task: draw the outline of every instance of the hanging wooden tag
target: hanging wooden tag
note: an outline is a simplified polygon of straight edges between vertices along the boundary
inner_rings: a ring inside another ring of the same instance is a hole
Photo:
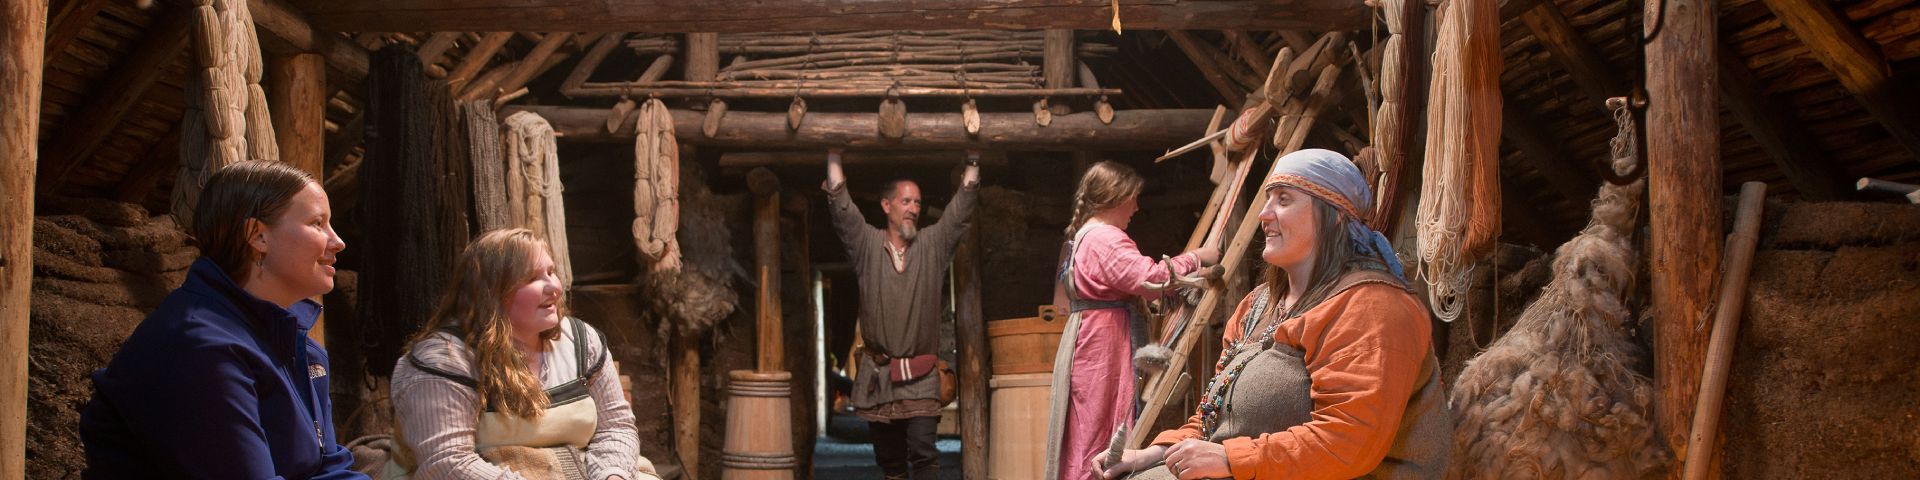
[[[1097,117],[1103,125],[1111,125],[1114,116],[1114,112],[1110,103],[1106,97],[1102,96],[1096,101],[1095,108]]]
[[[878,123],[879,132],[884,138],[897,139],[903,138],[906,132],[905,116],[907,112],[904,102],[898,98],[887,98],[880,104]]]
[[[713,138],[721,124],[722,119],[727,111],[727,105],[723,99],[715,98],[710,101],[706,114],[702,130],[704,135],[709,138]]]
[[[794,97],[787,114],[787,125],[789,132],[796,132],[800,126],[807,111],[806,103],[802,97]]]
[[[612,108],[609,113],[605,123],[605,128],[608,133],[614,133],[635,108],[636,104],[632,99],[623,97]]]
[[[1045,127],[1050,125],[1052,118],[1052,114],[1049,108],[1047,98],[1040,98],[1034,103],[1033,108],[1035,118],[1035,122],[1038,126]]]
[[[969,136],[977,136],[981,128],[981,121],[976,103],[973,99],[969,98],[962,106],[963,122],[966,131]]]

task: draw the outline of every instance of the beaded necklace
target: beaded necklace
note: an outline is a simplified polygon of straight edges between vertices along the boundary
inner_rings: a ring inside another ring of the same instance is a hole
[[[1248,317],[1243,320],[1242,335],[1231,348],[1224,349],[1216,365],[1217,374],[1210,380],[1206,390],[1207,394],[1197,407],[1202,418],[1203,438],[1209,438],[1219,429],[1221,413],[1231,412],[1233,406],[1225,403],[1226,397],[1249,362],[1243,362],[1228,370],[1229,363],[1252,344],[1257,341],[1263,349],[1271,347],[1273,334],[1284,319],[1291,316],[1291,308],[1278,317],[1282,321],[1258,322],[1270,299],[1270,290],[1263,288],[1249,310]],[[1267,326],[1257,337],[1253,333],[1263,322]]]

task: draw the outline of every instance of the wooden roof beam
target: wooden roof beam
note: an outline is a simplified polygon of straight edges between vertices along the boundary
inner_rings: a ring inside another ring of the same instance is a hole
[[[49,20],[45,46],[46,58],[53,58],[64,51],[64,47],[90,26],[99,13],[108,2],[107,0],[69,0],[63,5],[58,13]]]
[[[316,53],[325,56],[328,66],[344,75],[343,84],[356,85],[369,74],[369,55],[367,51],[354,43],[342,40],[331,32],[343,30],[318,30],[298,11],[279,0],[249,0],[249,11],[256,25],[263,53],[282,55],[301,53]],[[365,29],[348,28],[343,31],[361,31]],[[421,31],[421,29],[409,29],[406,31]]]
[[[1719,95],[1722,101],[1785,175],[1801,195],[1810,200],[1839,200],[1852,195],[1846,177],[1826,160],[1832,156],[1808,136],[1792,109],[1767,95],[1763,86],[1734,50],[1722,41],[1717,55]]]
[[[1842,85],[1860,101],[1866,109],[1916,161],[1920,161],[1920,99],[1905,85],[1898,86],[1887,60],[1877,45],[1851,26],[1829,2],[1817,0],[1762,0],[1765,4],[1788,29],[1807,46],[1815,58],[1832,71]]]
[[[61,131],[49,138],[50,145],[38,166],[37,192],[41,196],[56,194],[71,174],[90,161],[127,116],[167,70],[167,66],[188,47],[190,26],[193,22],[188,9],[173,9],[160,20],[157,27],[149,31],[135,49],[106,75],[106,83],[90,95],[90,100],[68,119]]]
[[[1564,197],[1577,204],[1583,204],[1594,198],[1598,190],[1600,180],[1588,173],[1589,169],[1579,167],[1576,158],[1565,153],[1560,147],[1561,143],[1547,131],[1540,128],[1542,124],[1529,113],[1519,108],[1512,102],[1503,102],[1503,138],[1521,152],[1521,157],[1527,164],[1538,172]]]
[[[1118,110],[1111,124],[1102,124],[1093,112],[1056,115],[1048,127],[1035,127],[1033,113],[980,112],[981,129],[977,136],[966,134],[961,113],[917,113],[907,116],[907,135],[899,140],[880,137],[876,113],[811,112],[797,132],[788,132],[786,112],[730,111],[713,136],[702,134],[705,112],[673,108],[674,126],[680,141],[698,145],[762,149],[846,147],[853,149],[956,149],[1056,151],[1089,150],[1156,150],[1178,146],[1205,134],[1202,130],[1213,113],[1211,109]],[[604,108],[545,106],[506,106],[500,116],[528,110],[546,118],[563,141],[586,142],[631,142],[636,115],[631,113],[615,132],[609,133],[606,127],[608,111]]]
[[[1228,72],[1232,66],[1221,62],[1218,53],[1210,50],[1212,46],[1200,40],[1187,32],[1178,30],[1165,32],[1168,36],[1197,68],[1210,85],[1218,92],[1225,103],[1236,111],[1240,109],[1248,92]]]
[[[1615,70],[1608,66],[1604,56],[1571,23],[1557,4],[1551,1],[1542,1],[1519,16],[1544,48],[1572,75],[1573,79],[1585,92],[1595,108],[1603,109],[1606,98],[1630,93],[1625,79]]]
[[[777,2],[750,0],[720,0],[697,6],[684,0],[635,0],[572,2],[530,2],[523,0],[290,0],[313,20],[316,27],[326,31],[523,31],[716,32],[720,33],[828,31],[872,29],[971,29],[1037,30],[1054,28],[1092,30],[1108,29],[1114,15],[1111,2],[1076,0],[956,0],[938,3],[909,0],[793,0]],[[1158,0],[1120,3],[1118,15],[1127,29],[1156,30],[1275,30],[1279,29],[1346,30],[1365,28],[1371,19],[1370,10],[1361,0],[1229,0],[1195,1]]]

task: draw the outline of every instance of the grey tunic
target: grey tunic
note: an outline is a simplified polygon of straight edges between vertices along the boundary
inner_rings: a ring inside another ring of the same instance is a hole
[[[954,249],[969,225],[976,198],[976,185],[963,186],[949,201],[938,222],[921,230],[905,251],[905,271],[896,270],[886,245],[887,232],[867,223],[842,186],[828,190],[830,212],[835,230],[845,247],[850,264],[859,279],[860,305],[859,323],[866,350],[900,358],[936,352],[938,346],[946,275]],[[870,420],[893,420],[936,413],[886,404],[910,400],[922,400],[936,410],[939,387],[935,374],[903,385],[892,385],[882,368],[877,368],[870,356],[861,355],[851,398],[857,414]]]

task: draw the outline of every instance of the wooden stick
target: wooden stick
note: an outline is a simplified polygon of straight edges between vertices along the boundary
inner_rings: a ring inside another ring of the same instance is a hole
[[[1742,185],[1733,233],[1727,244],[1727,269],[1723,272],[1715,317],[1700,384],[1698,402],[1695,407],[1684,466],[1684,480],[1699,480],[1707,478],[1715,443],[1735,341],[1746,297],[1750,269],[1761,226],[1766,185],[1760,182],[1748,182]]]
[[[672,332],[670,349],[674,356],[671,374],[675,451],[685,473],[683,478],[698,478],[701,428],[701,407],[700,393],[701,363],[698,339],[684,332]]]
[[[546,35],[517,65],[500,83],[498,90],[502,92],[511,92],[517,90],[535,77],[550,68],[547,60],[555,55],[559,48],[571,38],[574,34],[566,32],[553,32]],[[497,101],[496,105],[503,103]]]
[[[462,36],[463,32],[436,32],[428,41],[421,45],[417,52],[423,65],[433,65],[439,62],[446,51],[452,47],[455,41]]]
[[[758,326],[758,341],[757,370],[763,372],[785,371],[782,309],[780,291],[780,186],[778,178],[768,169],[758,168],[749,173],[749,185],[754,194],[755,214],[753,228],[756,264],[756,279],[760,287],[757,298]]]
[[[1863,192],[1884,193],[1900,195],[1904,195],[1916,191],[1920,191],[1920,185],[1910,184],[1877,179],[1866,177],[1861,177],[1856,183],[1856,190]]]
[[[960,430],[962,442],[963,478],[988,478],[988,440],[989,410],[988,379],[991,375],[986,322],[981,311],[980,228],[968,229],[955,252],[952,266],[955,297],[955,337],[958,354],[958,401],[960,409]]]
[[[1158,149],[1197,135],[1211,112],[1199,108],[1119,111],[1111,124],[1102,124],[1091,111],[1055,117],[1052,127],[1034,129],[1031,114],[1022,112],[988,112],[980,114],[982,129],[977,137],[965,133],[961,112],[912,114],[907,119],[910,135],[900,141],[883,141],[877,134],[877,117],[870,113],[809,113],[800,128],[790,132],[786,112],[731,112],[715,138],[699,134],[705,113],[677,108],[671,112],[680,141],[704,145],[761,149],[839,146],[855,149],[903,150],[924,149],[1034,150],[1043,151],[1092,150],[1139,150]],[[631,114],[615,132],[606,131],[607,109],[599,108],[540,106],[509,106],[507,111],[533,111],[547,119],[564,142],[632,142],[634,120]]]
[[[625,96],[750,98],[789,98],[795,96],[814,98],[878,97],[892,94],[898,97],[1044,97],[1122,95],[1123,91],[1119,89],[1074,88],[1066,89],[1016,89],[1002,88],[980,89],[922,87],[902,87],[898,88],[874,86],[841,87],[836,85],[802,81],[755,87],[740,87],[734,82],[700,82],[588,83],[581,87],[564,93],[571,97],[617,98]],[[660,84],[679,84],[671,87],[657,86]]]
[[[595,43],[562,83],[562,91],[577,88],[586,82],[592,72],[598,68],[617,45],[624,34],[617,33],[604,36]]]

